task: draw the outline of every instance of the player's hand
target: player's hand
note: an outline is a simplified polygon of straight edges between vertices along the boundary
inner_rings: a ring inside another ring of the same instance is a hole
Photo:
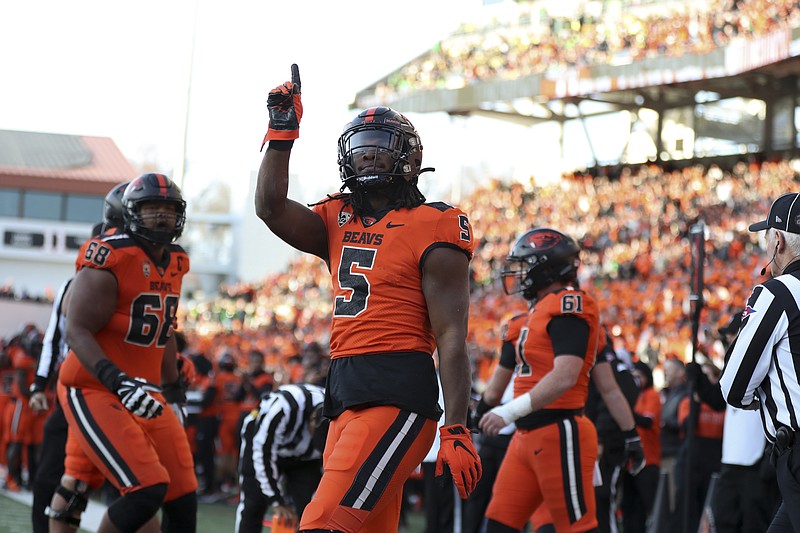
[[[119,378],[118,386],[115,391],[124,406],[135,415],[147,419],[151,419],[160,416],[163,410],[163,405],[145,390],[143,386],[147,384],[146,380],[139,378],[132,378],[121,372]]]
[[[272,90],[268,95],[267,104],[269,115],[269,128],[262,145],[271,140],[293,140],[299,138],[299,126],[303,111],[301,99],[301,86],[299,68],[295,63],[291,65],[291,81],[288,81]]]
[[[39,391],[33,393],[29,399],[29,407],[35,412],[40,412],[48,410],[49,407],[47,398],[44,392]]]
[[[625,465],[630,474],[635,476],[643,469],[646,464],[643,447],[636,428],[626,432],[624,450],[625,460]]]
[[[461,423],[448,426],[440,427],[440,448],[436,463],[435,476],[443,475],[445,462],[449,467],[460,497],[465,500],[476,486],[482,474],[482,467],[480,459],[471,439],[470,432]]]
[[[490,410],[483,415],[479,421],[479,427],[482,432],[487,435],[492,436],[498,435],[500,430],[507,426],[509,423],[499,415]]]

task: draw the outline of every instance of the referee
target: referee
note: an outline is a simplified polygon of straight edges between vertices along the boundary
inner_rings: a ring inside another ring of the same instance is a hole
[[[316,490],[322,475],[322,454],[327,434],[327,419],[321,418],[324,399],[324,389],[318,386],[300,383],[281,386],[278,390],[263,396],[259,406],[245,418],[242,426],[239,470],[240,480],[240,502],[237,509],[235,529],[236,533],[262,532],[262,521],[269,505],[274,505],[274,515],[281,519],[296,522]]]
[[[772,278],[754,287],[742,315],[742,323],[739,333],[726,353],[726,364],[720,383],[721,389],[728,404],[743,409],[760,410],[766,438],[773,444],[772,461],[775,466],[778,483],[783,500],[769,528],[768,533],[800,531],[800,480],[795,473],[800,471],[800,454],[789,453],[795,442],[800,425],[800,323],[800,224],[800,193],[787,193],[776,199],[771,206],[767,219],[753,224],[748,228],[753,232],[766,231],[766,247],[770,260],[761,272],[764,276],[768,269]]]
[[[56,488],[59,484],[64,471],[65,448],[67,439],[67,423],[59,402],[55,401],[54,409],[44,424],[44,434],[40,451],[40,460],[33,482],[32,524],[34,533],[45,533],[49,531],[48,520],[45,510],[50,503]],[[31,391],[29,406],[36,412],[41,412],[49,409],[48,401],[45,392],[52,379],[56,376],[58,367],[68,351],[64,338],[65,322],[63,312],[63,299],[72,277],[62,284],[55,299],[48,325],[44,335],[43,346]]]

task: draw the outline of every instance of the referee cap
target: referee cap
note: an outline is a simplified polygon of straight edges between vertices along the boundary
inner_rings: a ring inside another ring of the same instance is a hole
[[[800,234],[800,193],[785,193],[776,199],[772,204],[767,219],[749,225],[749,231],[754,232],[765,230],[770,227],[791,233]]]

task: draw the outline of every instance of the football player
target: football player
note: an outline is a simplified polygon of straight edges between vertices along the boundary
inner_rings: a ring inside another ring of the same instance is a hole
[[[41,459],[36,474],[33,485],[32,523],[34,533],[45,533],[49,531],[47,507],[50,503],[64,473],[65,450],[67,438],[67,423],[59,402],[55,400],[52,410],[45,423],[40,455]],[[47,391],[52,385],[54,389],[57,372],[68,351],[64,335],[66,325],[65,310],[65,297],[73,278],[69,278],[61,286],[54,301],[49,322],[45,332],[42,352],[31,389],[29,405],[34,412],[43,412],[50,409]],[[124,182],[113,187],[106,196],[103,203],[103,222],[93,229],[92,236],[114,232],[124,227],[122,197],[129,182]],[[88,240],[80,248],[77,257],[83,257]]]
[[[324,473],[316,494],[301,516],[300,531],[391,532],[398,529],[403,484],[430,450],[442,411],[438,403],[438,388],[432,353],[438,350],[446,415],[436,473],[447,463],[461,498],[466,498],[481,476],[481,465],[465,425],[471,381],[466,342],[469,295],[468,272],[475,241],[467,214],[443,202],[427,202],[416,185],[420,174],[433,169],[422,168],[422,142],[412,123],[403,115],[385,106],[362,110],[345,128],[337,143],[341,189],[310,208],[287,198],[290,156],[302,114],[298,66],[292,64],[292,79],[270,92],[267,103],[270,119],[264,142],[270,142],[259,171],[255,196],[256,212],[274,234],[297,249],[320,257],[329,266],[334,295],[329,368],[324,413],[331,420],[324,456]]]
[[[194,531],[196,527],[196,482],[189,445],[183,428],[173,409],[164,409],[181,391],[173,329],[183,276],[189,271],[189,258],[181,247],[173,243],[181,235],[185,220],[185,203],[177,186],[163,174],[145,173],[129,183],[122,197],[125,232],[90,240],[68,295],[66,336],[70,351],[60,370],[58,396],[70,427],[64,476],[57,495],[78,511],[85,505],[86,483],[74,458],[83,455],[120,491],[121,497],[109,506],[97,531],[135,531],[152,520],[163,502],[163,531]],[[62,519],[71,515],[62,509]]]
[[[593,424],[583,413],[588,393],[589,378],[598,348],[598,339],[600,331],[598,306],[592,296],[576,287],[580,248],[571,237],[550,228],[537,228],[527,232],[516,240],[501,273],[506,294],[522,294],[532,305],[525,321],[517,325],[520,330],[505,338],[516,338],[517,369],[514,384],[514,400],[491,409],[480,419],[479,426],[486,434],[494,435],[507,424],[515,422],[517,427],[495,481],[493,495],[486,512],[486,533],[505,533],[521,530],[535,509],[544,503],[550,512],[556,532],[589,532],[597,528],[593,473],[598,452],[597,435]]]

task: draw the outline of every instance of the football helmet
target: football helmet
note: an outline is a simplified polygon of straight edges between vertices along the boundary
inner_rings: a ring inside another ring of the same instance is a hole
[[[106,196],[104,200],[103,215],[104,231],[113,227],[120,228],[124,228],[124,208],[122,202],[122,198],[127,187],[130,182],[124,182],[114,187]]]
[[[557,281],[574,281],[580,262],[580,247],[572,238],[558,231],[547,228],[535,228],[525,233],[517,239],[505,261],[501,274],[504,290],[509,295],[521,293],[527,300],[534,300],[539,290]]]
[[[163,174],[151,173],[146,173],[132,180],[126,188],[122,197],[123,213],[126,232],[140,237],[153,243],[165,245],[173,242],[181,235],[184,228],[186,206],[178,186]],[[140,208],[142,204],[152,202],[165,202],[173,204],[176,212],[174,227],[170,229],[148,228],[145,219],[140,213]]]
[[[341,179],[346,187],[353,192],[357,189],[364,191],[371,191],[396,182],[400,179],[410,178],[414,184],[422,170],[422,146],[420,138],[412,123],[403,115],[387,107],[381,106],[367,109],[359,113],[357,117],[347,124],[338,142],[338,161]],[[354,156],[371,150],[376,150],[390,155],[393,161],[393,167],[385,171],[376,172],[372,171],[359,172]]]
[[[41,354],[43,346],[43,334],[34,324],[27,324],[20,334],[19,339],[19,344],[26,354],[34,358],[38,359]]]

